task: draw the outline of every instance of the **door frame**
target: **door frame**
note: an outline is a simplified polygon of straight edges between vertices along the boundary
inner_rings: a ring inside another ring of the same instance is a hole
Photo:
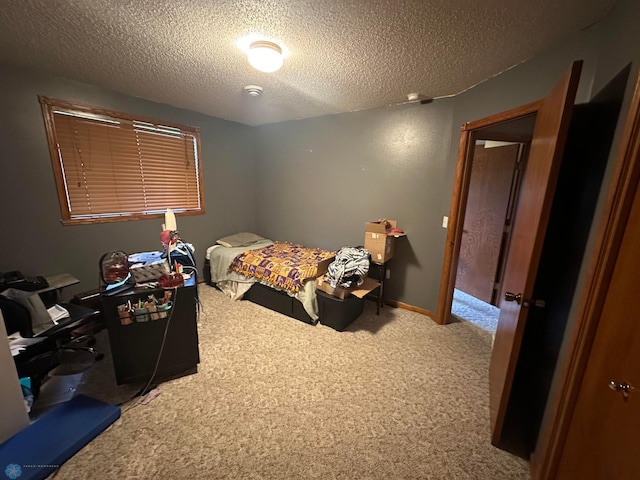
[[[437,312],[435,322],[442,325],[449,323],[450,317],[464,223],[464,214],[469,190],[475,138],[480,130],[490,126],[495,126],[536,114],[542,105],[542,99],[481,119],[466,123],[461,126],[461,132],[453,191],[441,278]]]
[[[604,303],[633,200],[640,181],[640,73],[636,82],[626,118],[609,185],[603,210],[599,222],[583,288],[579,293],[577,315],[572,328],[565,336],[567,350],[554,382],[558,386],[553,395],[549,398],[535,449],[531,457],[532,479],[543,480],[555,478],[565,444],[572,416],[584,375]]]

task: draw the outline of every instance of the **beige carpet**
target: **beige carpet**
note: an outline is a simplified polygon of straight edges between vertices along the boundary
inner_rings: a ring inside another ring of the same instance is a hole
[[[528,479],[528,464],[490,445],[488,411],[488,371],[491,335],[466,321],[440,327],[423,315],[386,306],[378,317],[373,302],[366,302],[365,313],[343,333],[322,325],[311,326],[247,302],[234,302],[204,284],[200,288],[202,308],[199,324],[201,362],[198,373],[160,384],[161,394],[147,406],[124,404],[122,418],[70,459],[56,474],[55,479],[192,479]],[[127,397],[134,389],[131,385],[116,388],[107,359],[91,368],[83,389],[89,394]]]

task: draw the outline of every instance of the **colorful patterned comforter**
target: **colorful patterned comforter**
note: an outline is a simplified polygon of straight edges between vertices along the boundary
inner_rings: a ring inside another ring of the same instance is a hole
[[[286,242],[275,242],[270,246],[255,250],[246,251],[236,256],[230,265],[229,270],[251,277],[257,278],[279,288],[295,293],[302,288],[306,280],[316,277],[318,264],[335,256],[335,252],[328,251],[317,248],[310,248]]]

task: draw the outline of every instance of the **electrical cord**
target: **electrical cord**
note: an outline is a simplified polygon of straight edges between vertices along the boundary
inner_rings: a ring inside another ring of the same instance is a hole
[[[156,360],[153,372],[145,386],[129,399],[116,405],[120,406],[131,401],[136,398],[147,394],[149,390],[148,390],[155,378],[164,349],[166,341],[169,326],[175,311],[177,300],[177,296],[178,287],[172,288],[174,294],[173,303],[168,315],[159,352]],[[123,414],[139,404],[139,402],[135,402],[121,412]]]

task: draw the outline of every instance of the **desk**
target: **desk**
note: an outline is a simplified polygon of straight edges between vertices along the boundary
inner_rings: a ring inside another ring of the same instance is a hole
[[[195,368],[199,362],[198,338],[196,314],[197,287],[192,279],[190,284],[174,289],[150,288],[134,288],[123,292],[110,295],[102,294],[103,311],[106,321],[117,384],[144,382],[150,381],[157,363],[158,367],[153,381],[157,382]],[[172,306],[165,318],[140,318],[129,324],[122,324],[118,311],[118,306],[145,300],[152,294],[159,299],[163,298],[165,291],[172,292]]]
[[[87,368],[96,360],[102,359],[98,352],[90,352],[85,348],[92,345],[89,340],[78,343],[74,341],[73,330],[89,321],[97,312],[92,309],[77,305],[69,304],[61,305],[69,312],[69,316],[61,319],[56,326],[49,322],[50,327],[40,330],[33,326],[35,334],[33,338],[28,340],[37,342],[30,345],[13,357],[15,367],[20,378],[25,377],[31,377],[31,389],[36,399],[39,394],[41,385],[50,374],[59,366],[63,369],[65,364],[75,363],[75,360],[64,360],[68,358],[63,352],[77,351],[82,353],[83,357],[87,358],[91,355],[91,363],[86,363],[82,360],[83,368]]]

